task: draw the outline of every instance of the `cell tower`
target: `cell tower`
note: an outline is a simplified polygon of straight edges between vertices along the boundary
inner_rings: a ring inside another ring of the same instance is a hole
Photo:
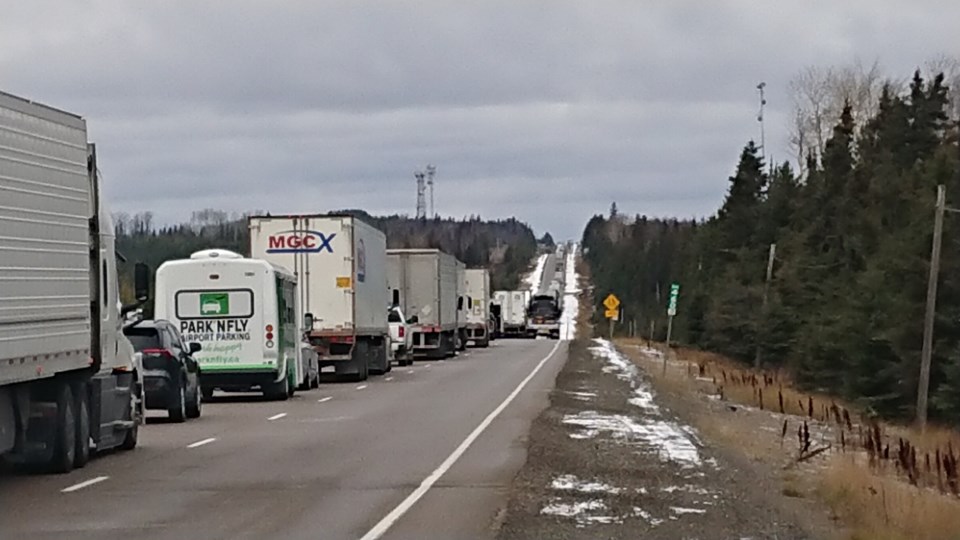
[[[760,104],[757,119],[760,125],[760,142],[761,158],[765,160],[765,141],[764,118],[764,108],[767,103],[765,98],[765,94],[764,90],[767,83],[761,81],[757,86],[759,93]]]
[[[428,164],[426,168],[427,185],[429,186],[430,198],[429,215],[431,219],[436,217],[434,202],[434,179],[436,172],[436,167],[432,165]]]
[[[421,171],[415,171],[414,175],[416,179],[417,190],[416,213],[416,219],[426,219],[426,208],[425,193],[426,189],[425,182],[425,174]]]

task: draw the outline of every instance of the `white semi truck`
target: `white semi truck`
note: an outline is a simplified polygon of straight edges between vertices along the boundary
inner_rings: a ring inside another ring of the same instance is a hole
[[[527,337],[527,309],[530,298],[530,292],[526,290],[501,290],[494,293],[494,302],[500,306],[500,332],[503,336],[516,337]]]
[[[14,463],[38,465],[49,471],[63,473],[86,464],[92,451],[135,448],[144,413],[139,356],[123,333],[123,314],[137,306],[120,306],[115,240],[110,215],[100,196],[95,147],[87,141],[86,121],[81,117],[0,92],[0,459]],[[135,290],[139,302],[146,300],[149,274],[146,266],[136,265]]]
[[[476,347],[488,347],[491,339],[490,314],[491,293],[490,288],[490,272],[486,269],[467,269],[465,273],[466,319],[466,339],[472,341]]]
[[[464,343],[466,322],[460,319],[464,299],[460,291],[460,268],[464,265],[453,256],[436,249],[387,249],[387,283],[392,295],[392,300],[406,315],[412,326],[414,354],[419,357],[442,358],[453,356],[458,348]]]
[[[381,231],[360,219],[349,215],[280,215],[250,217],[251,256],[289,268],[299,280],[297,292],[302,330],[317,356],[320,369],[333,369],[338,378],[365,380],[369,374],[381,374],[391,370],[389,326],[387,321],[390,298],[387,288],[386,267],[386,237]]]

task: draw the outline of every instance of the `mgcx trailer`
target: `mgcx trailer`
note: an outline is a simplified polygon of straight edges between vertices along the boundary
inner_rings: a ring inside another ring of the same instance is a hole
[[[83,118],[0,92],[0,458],[19,463],[42,463],[51,471],[64,472],[86,464],[92,450],[135,447],[144,407],[138,356],[123,333],[112,218],[100,198],[95,148],[87,142],[86,124]],[[146,299],[148,271],[141,265],[136,266],[136,295],[141,302]]]
[[[458,318],[463,300],[458,291],[459,274],[458,266],[463,265],[455,257],[435,249],[387,249],[387,282],[394,301],[412,321],[413,347],[415,355],[442,358],[452,356],[461,339],[459,332],[462,325]]]
[[[490,319],[490,304],[491,300],[490,281],[490,275],[488,269],[467,269],[465,275],[465,291],[467,311],[466,320],[466,337],[478,347],[488,347],[491,338]]]
[[[386,274],[386,238],[382,232],[359,218],[347,215],[253,216],[249,219],[251,255],[288,268],[299,278],[298,294],[304,333],[317,355],[320,369],[332,367],[338,377],[365,380],[369,373],[380,374],[390,371],[388,311],[390,304]]]

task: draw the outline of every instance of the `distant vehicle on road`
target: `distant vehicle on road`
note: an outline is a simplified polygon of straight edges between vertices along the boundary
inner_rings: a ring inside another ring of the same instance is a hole
[[[194,355],[200,367],[200,380],[203,399],[210,399],[215,389],[244,392],[257,389],[270,399],[284,400],[293,395],[304,379],[300,359],[301,338],[296,319],[296,277],[287,270],[263,260],[248,258],[227,250],[212,249],[193,253],[190,259],[167,261],[157,271],[155,317],[171,322],[181,333],[185,341],[199,343],[203,349]]]
[[[387,249],[387,274],[388,286],[403,312],[412,319],[413,347],[414,353],[419,357],[444,358],[453,356],[463,340],[466,321],[459,318],[463,307],[463,298],[459,293],[460,269],[463,265],[453,256],[435,249]]]
[[[466,339],[473,342],[475,347],[488,347],[491,339],[490,317],[489,308],[491,299],[490,282],[490,275],[488,269],[466,269],[465,274],[466,316]]]
[[[399,366],[406,366],[413,363],[413,335],[410,329],[410,325],[399,306],[391,307],[388,313],[388,322],[390,330],[392,357],[397,360]]]
[[[124,333],[132,343],[136,351],[142,354],[143,380],[146,409],[151,410],[166,410],[172,422],[183,422],[188,418],[197,418],[201,416],[202,404],[202,393],[200,387],[200,367],[193,355],[201,350],[201,344],[193,342],[189,343],[184,342],[180,333],[171,322],[163,320],[142,320],[126,327]]]
[[[500,332],[503,337],[528,337],[527,330],[527,310],[530,297],[529,291],[523,290],[503,290],[494,292],[494,302],[500,306]]]
[[[562,312],[559,292],[549,292],[536,295],[530,301],[527,311],[527,331],[530,336],[534,337],[542,335],[555,339],[559,339],[560,329],[560,320]]]

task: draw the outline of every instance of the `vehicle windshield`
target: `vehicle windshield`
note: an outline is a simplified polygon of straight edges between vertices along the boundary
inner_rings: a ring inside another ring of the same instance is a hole
[[[135,351],[140,352],[147,349],[154,349],[162,347],[159,335],[156,329],[152,328],[133,328],[124,332],[134,347]]]
[[[398,310],[390,310],[388,313],[388,322],[393,323],[399,323],[404,322]]]

